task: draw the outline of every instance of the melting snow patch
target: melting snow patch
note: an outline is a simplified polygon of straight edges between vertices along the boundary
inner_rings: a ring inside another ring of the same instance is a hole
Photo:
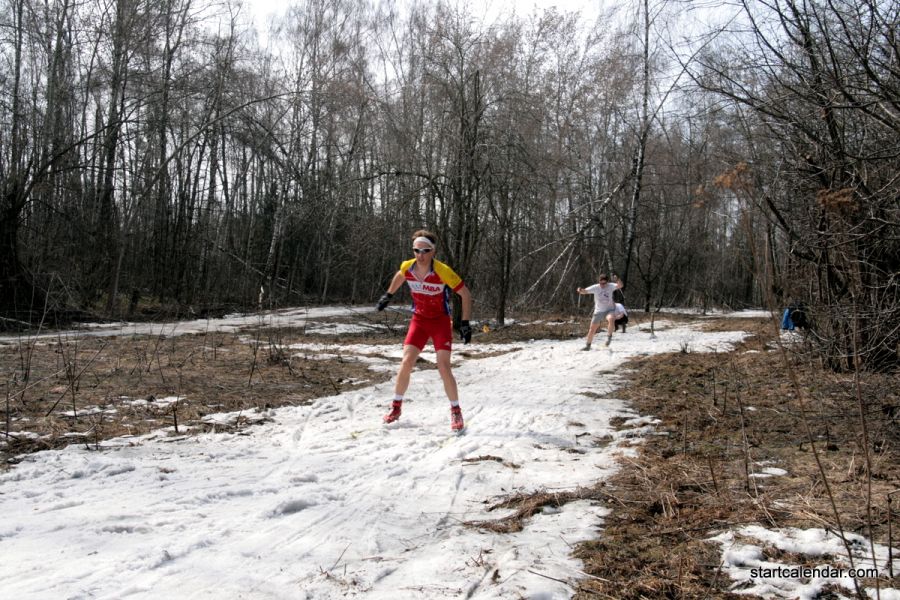
[[[309,334],[328,335],[339,335],[346,334],[363,333],[382,330],[386,330],[387,326],[379,325],[350,324],[340,323],[314,323],[307,326],[305,331]]]
[[[769,311],[765,310],[754,310],[750,309],[731,312],[714,309],[704,311],[692,308],[678,308],[671,307],[662,309],[663,314],[664,313],[695,315],[699,315],[722,318],[772,318],[773,314]]]
[[[264,413],[260,412],[255,408],[249,410],[245,410],[226,413],[218,413],[206,415],[201,418],[201,422],[211,425],[222,426],[233,426],[242,421],[249,424],[265,422],[269,417]]]
[[[21,439],[29,439],[34,440],[42,438],[39,434],[33,432],[23,431],[17,432],[11,431],[7,433],[3,432],[4,435],[8,435],[10,438]]]
[[[69,410],[58,414],[65,417],[72,418],[83,417],[100,414],[115,414],[117,409],[106,409],[95,406],[86,406],[75,411],[73,410]]]
[[[324,361],[336,359],[341,356],[336,354],[323,353],[311,354],[296,353],[292,355],[292,358],[299,358],[307,360],[311,360]]]
[[[837,586],[855,594],[854,580],[871,579],[877,575],[886,576],[889,548],[874,543],[875,564],[872,560],[872,547],[865,538],[852,534],[844,534],[853,556],[852,565],[848,559],[845,545],[837,534],[821,529],[802,529],[790,528],[771,530],[758,526],[748,526],[735,531],[725,532],[709,539],[721,545],[723,570],[736,582],[732,587],[732,591],[743,594],[753,594],[768,598],[790,597],[810,600],[820,597],[827,585]],[[802,565],[785,564],[767,560],[763,547],[773,547],[781,551],[822,560],[821,564],[810,566],[808,560]],[[900,600],[900,590],[881,588],[880,599]],[[875,588],[866,588],[866,594],[873,598],[877,595]],[[895,560],[894,571],[900,566],[900,560]]]
[[[121,399],[124,404],[134,407],[152,406],[165,407],[185,399],[185,397],[172,396],[160,398],[155,398],[154,396],[150,396],[147,398],[134,399],[122,396]]]
[[[758,473],[752,473],[749,477],[760,478],[765,478],[777,476],[784,476],[789,473],[785,470],[780,468],[774,467],[766,467]]]
[[[658,425],[661,421],[657,418],[646,416],[628,419],[624,422],[622,426],[633,427],[643,426],[650,425]]]

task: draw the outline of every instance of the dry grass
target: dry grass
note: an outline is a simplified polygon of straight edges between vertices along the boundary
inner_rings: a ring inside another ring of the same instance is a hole
[[[511,515],[495,520],[473,521],[464,522],[465,526],[498,533],[515,533],[523,530],[525,521],[547,506],[558,508],[574,500],[596,499],[598,495],[596,490],[592,488],[584,488],[573,491],[557,492],[548,492],[544,491],[528,494],[517,494],[492,505],[486,510],[491,511],[499,509],[517,509]]]
[[[821,527],[836,530],[836,520],[802,420],[807,419],[845,529],[888,543],[887,494],[897,488],[900,476],[900,430],[896,416],[900,401],[897,375],[866,376],[861,389],[869,430],[872,482],[871,529],[866,507],[868,479],[860,439],[859,415],[852,376],[826,373],[797,353],[786,359],[772,346],[773,330],[770,323],[721,321],[707,323],[713,329],[747,328],[756,335],[727,355],[683,353],[634,359],[629,365],[628,385],[614,393],[631,401],[640,413],[653,415],[663,422],[657,427],[669,435],[650,437],[639,444],[637,458],[623,459],[623,467],[604,489],[618,500],[600,539],[581,545],[577,553],[591,578],[582,581],[577,598],[730,597],[730,583],[720,569],[718,546],[705,541],[716,532],[752,522],[771,527]],[[765,463],[788,471],[787,476],[766,478],[752,477]],[[800,403],[787,371],[796,372],[805,401]],[[778,550],[766,549],[767,556],[777,560]]]

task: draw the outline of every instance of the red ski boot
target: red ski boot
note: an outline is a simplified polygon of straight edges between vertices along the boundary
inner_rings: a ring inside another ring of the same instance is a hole
[[[460,406],[456,406],[451,408],[451,427],[452,431],[456,432],[460,432],[465,428],[464,421],[462,415]]]
[[[402,400],[393,400],[391,407],[391,412],[387,414],[383,417],[383,421],[387,424],[392,423],[399,419],[401,412]]]

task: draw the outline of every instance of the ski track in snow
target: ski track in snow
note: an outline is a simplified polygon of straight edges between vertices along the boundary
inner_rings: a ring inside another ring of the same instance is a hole
[[[583,341],[531,341],[510,354],[481,359],[463,359],[455,370],[468,431],[460,437],[450,434],[448,405],[437,371],[415,371],[400,421],[387,427],[380,424],[392,393],[392,382],[321,399],[308,406],[269,411],[273,420],[235,434],[205,434],[168,441],[163,436],[110,440],[97,452],[77,446],[30,455],[0,479],[0,578],[6,598],[384,598],[569,598],[574,589],[556,579],[573,583],[581,577],[579,561],[569,557],[575,543],[596,537],[607,508],[582,500],[534,516],[518,534],[496,534],[465,527],[463,521],[498,519],[512,511],[485,509],[506,495],[543,490],[569,490],[604,479],[613,472],[621,441],[653,426],[637,420],[638,429],[615,433],[608,423],[613,416],[638,417],[623,401],[596,398],[614,389],[616,368],[631,355],[678,351],[688,340],[692,351],[723,350],[744,336],[739,332],[703,333],[679,326],[652,337],[636,328],[614,338],[611,348],[580,352]],[[463,459],[489,455],[504,459],[465,463]],[[610,435],[612,444],[592,443]]]

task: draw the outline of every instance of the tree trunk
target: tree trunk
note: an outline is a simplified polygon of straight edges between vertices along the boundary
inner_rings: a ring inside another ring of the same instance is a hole
[[[26,185],[29,170],[25,165],[26,160],[25,119],[20,98],[23,56],[25,2],[18,0],[14,4],[14,52],[11,123],[11,134],[8,142],[11,146],[7,171],[0,180],[2,187],[0,199],[0,313],[10,315],[12,319],[28,320],[30,310],[35,306],[44,306],[43,294],[35,288],[31,279],[21,263],[18,250],[18,238],[21,214],[24,209],[28,192]]]
[[[642,187],[643,174],[645,163],[646,149],[650,126],[649,115],[649,96],[650,92],[649,71],[649,42],[650,22],[648,0],[643,0],[643,6],[644,18],[642,67],[643,83],[640,130],[637,148],[633,159],[632,172],[633,189],[627,225],[627,231],[625,265],[622,280],[627,283],[633,253]]]
[[[104,140],[104,156],[102,166],[104,174],[99,201],[99,217],[98,230],[104,269],[108,270],[109,284],[106,311],[108,315],[116,315],[116,297],[118,293],[118,278],[116,273],[120,249],[118,213],[115,197],[115,172],[119,139],[122,127],[121,117],[124,112],[125,87],[128,56],[130,13],[131,9],[126,0],[117,0],[113,44],[113,65],[110,84],[110,100],[106,125],[107,131]]]
[[[11,210],[6,210],[0,216],[0,312],[14,318],[24,303],[19,300],[18,296],[28,292],[21,286],[23,271],[18,256],[18,213]],[[8,199],[4,201],[11,203]]]

